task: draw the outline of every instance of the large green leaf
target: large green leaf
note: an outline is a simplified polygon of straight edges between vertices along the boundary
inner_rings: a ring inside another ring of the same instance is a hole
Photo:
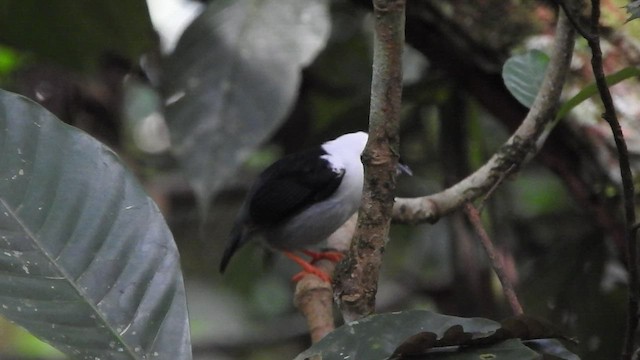
[[[105,52],[115,53],[134,60],[153,46],[155,37],[145,0],[113,0],[109,1],[93,0],[61,0],[51,1],[29,0],[1,0],[0,5],[0,42],[32,53],[66,66],[83,69],[94,69]]]
[[[191,359],[190,342],[184,289],[178,254],[170,232],[157,207],[120,163],[113,152],[89,136],[61,122],[34,102],[17,95],[0,90],[0,313],[42,339],[75,358],[94,359]]]
[[[256,147],[271,135],[283,121],[295,99],[300,80],[301,69],[313,60],[328,38],[330,25],[326,0],[220,0],[211,3],[205,12],[188,27],[165,66],[163,87],[166,98],[166,115],[172,136],[173,150],[196,192],[201,205],[208,203],[209,199]]]
[[[510,92],[520,103],[528,108],[532,106],[543,80],[547,66],[550,58],[544,53],[538,50],[531,50],[525,53],[513,56],[506,61],[503,67],[502,74],[505,85]]]

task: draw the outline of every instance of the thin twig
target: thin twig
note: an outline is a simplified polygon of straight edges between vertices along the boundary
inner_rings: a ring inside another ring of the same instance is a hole
[[[639,300],[640,280],[638,272],[638,250],[636,218],[634,201],[635,193],[627,146],[617,116],[612,97],[605,79],[600,41],[600,0],[591,0],[591,7],[590,30],[586,31],[578,25],[578,21],[574,19],[573,12],[568,12],[571,20],[575,27],[586,40],[592,52],[591,66],[598,90],[605,110],[603,117],[610,126],[618,153],[620,170],[623,187],[626,231],[628,236],[627,247],[627,264],[629,276],[627,327],[621,358],[627,360],[633,358],[638,321]]]
[[[501,256],[496,250],[490,238],[483,227],[479,211],[470,203],[465,203],[464,210],[473,226],[480,239],[481,243],[502,286],[503,292],[515,316],[522,315],[524,312],[515,292],[514,288],[510,281],[508,276],[505,272]]]
[[[598,90],[605,110],[603,117],[610,126],[618,153],[620,170],[623,187],[626,227],[628,232],[627,253],[627,264],[629,275],[629,280],[627,326],[622,354],[622,359],[627,360],[632,358],[635,346],[635,339],[638,326],[638,316],[639,304],[638,293],[640,289],[638,269],[638,251],[636,219],[634,199],[635,192],[627,147],[617,116],[612,97],[606,82],[600,44],[600,0],[591,0],[591,6],[590,33],[581,32],[586,40],[592,52],[591,64]]]
[[[576,1],[569,1],[572,3],[568,5],[567,0],[557,0],[558,3],[567,16],[573,27],[583,38],[587,39],[593,36],[580,22],[578,17],[576,14],[578,10],[576,5]],[[575,6],[569,6],[573,4]]]

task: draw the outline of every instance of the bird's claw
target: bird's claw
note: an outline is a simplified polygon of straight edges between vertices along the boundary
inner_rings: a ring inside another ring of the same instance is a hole
[[[310,274],[314,275],[321,279],[323,282],[331,283],[331,277],[327,273],[304,260],[299,257],[291,252],[285,251],[283,254],[299,265],[303,270],[292,278],[292,281],[296,282],[302,279],[305,275]]]
[[[328,274],[321,270],[317,268],[313,267],[312,269],[306,269],[298,273],[292,277],[292,281],[294,282],[298,282],[299,281],[304,277],[308,275],[313,275],[319,278],[324,282],[329,283],[329,285],[332,281],[331,277]]]
[[[307,250],[305,249],[300,251],[312,258],[311,264],[313,264],[321,260],[327,260],[336,263],[340,262],[344,257],[344,253],[337,251],[330,251],[318,252]]]

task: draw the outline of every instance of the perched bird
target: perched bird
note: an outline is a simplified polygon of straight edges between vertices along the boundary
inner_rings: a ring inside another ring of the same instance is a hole
[[[250,190],[238,214],[220,264],[220,271],[224,272],[231,258],[239,248],[255,237],[262,236],[270,247],[279,250],[303,267],[303,271],[313,273],[326,281],[331,281],[326,274],[292,253],[317,244],[324,240],[349,219],[357,210],[360,204],[363,185],[363,167],[360,157],[368,138],[366,132],[356,132],[343,135],[318,147],[284,157],[264,170]]]

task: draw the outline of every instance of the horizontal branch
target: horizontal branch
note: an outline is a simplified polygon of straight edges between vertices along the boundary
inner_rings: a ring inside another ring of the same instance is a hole
[[[520,167],[523,163],[531,158],[540,149],[545,127],[553,122],[558,103],[571,60],[574,44],[574,31],[564,12],[560,12],[556,31],[554,47],[544,80],[537,96],[530,110],[520,126],[501,148],[481,167],[473,173],[458,183],[438,193],[427,196],[415,198],[397,198],[393,210],[393,218],[395,222],[414,224],[428,222],[433,223],[437,221],[443,216],[459,208],[464,204],[481,196],[491,189],[504,178],[504,174]]]

